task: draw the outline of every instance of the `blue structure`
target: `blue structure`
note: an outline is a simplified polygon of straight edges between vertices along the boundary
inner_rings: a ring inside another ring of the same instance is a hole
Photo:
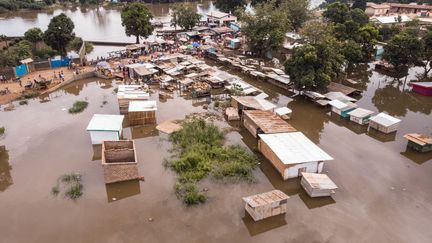
[[[28,68],[26,64],[22,64],[20,65],[15,67],[15,73],[18,78],[22,77],[23,76],[28,73]]]
[[[50,62],[51,68],[66,67],[70,65],[71,61],[71,59],[67,57],[63,57],[65,58],[57,59],[50,59]]]
[[[230,23],[230,28],[234,30],[235,32],[239,32],[241,29],[241,28],[238,24],[234,23]]]

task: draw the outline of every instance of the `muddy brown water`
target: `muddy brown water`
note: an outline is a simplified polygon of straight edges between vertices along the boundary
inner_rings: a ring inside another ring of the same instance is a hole
[[[105,186],[100,161],[100,146],[92,146],[85,128],[94,113],[118,114],[118,105],[113,91],[117,82],[92,79],[76,82],[48,96],[32,100],[25,106],[19,106],[12,112],[0,112],[0,124],[6,127],[6,133],[0,140],[5,149],[0,155],[0,242],[394,242],[430,242],[432,238],[431,224],[432,206],[432,154],[419,154],[406,149],[406,142],[402,136],[409,132],[432,134],[432,100],[405,90],[392,79],[372,71],[370,66],[364,66],[350,76],[360,82],[357,86],[362,92],[357,105],[376,111],[385,111],[403,120],[396,135],[386,136],[373,132],[330,114],[328,110],[298,96],[270,85],[244,78],[269,94],[271,100],[281,106],[287,106],[293,110],[292,125],[307,136],[333,157],[334,161],[326,163],[324,169],[339,187],[333,198],[310,199],[303,191],[297,179],[283,181],[267,160],[260,156],[261,165],[255,172],[257,183],[223,183],[207,179],[200,183],[200,188],[208,188],[209,201],[203,205],[187,207],[174,196],[175,174],[163,167],[163,159],[168,157],[170,145],[166,135],[155,130],[155,126],[124,128],[124,137],[135,139],[140,172],[145,178],[144,182],[135,181]],[[242,197],[271,190],[277,188],[290,195],[287,214],[256,223],[245,213]],[[203,112],[202,104],[209,101],[185,99],[175,92],[174,98],[161,102],[156,92],[151,98],[158,100],[157,122],[162,122],[168,119],[180,119],[192,112]],[[84,195],[76,201],[51,196],[50,191],[59,175],[73,171],[83,173]],[[227,143],[244,145],[256,152],[257,142],[245,129],[227,134]],[[84,112],[72,116],[66,111],[76,100],[87,100],[90,104]],[[234,127],[243,128],[237,123],[229,123]],[[415,77],[413,71],[407,81]]]

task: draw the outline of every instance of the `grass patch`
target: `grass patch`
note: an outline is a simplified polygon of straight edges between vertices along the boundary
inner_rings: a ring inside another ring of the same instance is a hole
[[[52,187],[51,192],[52,195],[55,196],[59,195],[61,190],[65,191],[64,194],[65,197],[73,200],[77,199],[83,195],[83,186],[81,182],[81,175],[78,173],[68,173],[70,174],[65,174],[59,177],[55,186]]]
[[[114,93],[118,93],[118,88],[115,88],[113,91]]]
[[[28,105],[28,101],[26,100],[21,100],[20,102],[19,100],[19,105]]]
[[[88,104],[88,102],[84,101],[76,101],[71,108],[69,108],[68,112],[72,114],[80,113],[81,112],[87,108]]]
[[[4,134],[5,132],[5,127],[0,127],[0,136]]]
[[[39,96],[41,94],[38,92],[32,92],[30,93],[26,93],[17,98],[17,100],[20,100],[31,99]]]
[[[199,192],[196,184],[201,180],[208,176],[221,180],[238,181],[242,180],[250,182],[254,180],[253,171],[257,164],[257,160],[256,156],[250,153],[244,148],[240,146],[223,146],[224,137],[223,133],[217,126],[207,123],[201,119],[194,119],[186,121],[182,125],[182,130],[171,134],[169,139],[174,145],[173,151],[177,151],[174,159],[169,160],[165,160],[164,164],[179,174],[175,188],[176,194],[180,198],[188,205],[197,204],[205,202],[206,198],[205,194]]]

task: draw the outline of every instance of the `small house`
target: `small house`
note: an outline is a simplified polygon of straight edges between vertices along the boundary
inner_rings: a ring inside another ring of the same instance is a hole
[[[132,101],[140,101],[147,100],[150,98],[150,94],[146,91],[139,85],[119,85],[117,95],[118,102],[119,104],[119,108],[120,114],[127,114],[129,107],[129,103]]]
[[[217,25],[218,26],[227,25],[233,22],[237,22],[237,18],[233,15],[229,13],[226,13],[218,11],[212,11],[208,13],[207,14],[207,23],[213,23]]]
[[[263,133],[266,134],[283,133],[292,132],[298,131],[285,121],[271,111],[253,110],[243,110],[244,117],[244,121],[243,123],[246,129],[257,139],[258,135]]]
[[[282,119],[286,120],[290,119],[292,114],[292,110],[287,107],[279,107],[274,110],[275,114],[282,118]]]
[[[305,190],[310,197],[319,197],[330,196],[336,192],[334,190],[338,188],[334,182],[325,174],[309,173],[302,173],[301,185]]]
[[[152,100],[153,101],[132,101],[129,103],[128,114],[129,125],[132,126],[154,124],[156,123],[156,117],[157,105],[156,101]]]
[[[272,164],[281,175],[284,180],[300,177],[302,172],[317,173],[321,173],[324,165],[324,161],[334,160],[334,159],[321,149],[300,132],[291,132],[289,133],[263,134],[259,134],[260,139],[258,142],[258,149]]]
[[[428,152],[432,151],[432,137],[427,135],[414,133],[412,134],[407,134],[403,137],[405,138],[409,141],[408,142],[407,146],[419,152]]]
[[[432,96],[432,82],[411,82],[410,85],[412,86],[412,90],[417,93],[426,96]]]
[[[102,144],[103,141],[117,141],[121,139],[122,133],[122,124],[124,119],[124,115],[116,115],[98,114],[94,114],[88,125],[86,130],[90,133],[92,144]]]
[[[248,96],[231,96],[231,106],[235,108],[239,111],[239,115],[240,113],[241,115],[243,110],[263,110],[268,111],[266,110],[273,111],[275,107],[276,109],[276,105],[264,99],[258,97]]]
[[[236,38],[230,39],[232,38],[228,39],[228,43],[227,47],[231,49],[239,49],[241,47],[241,43],[240,39]]]
[[[271,191],[243,198],[243,200],[245,203],[245,209],[253,219],[254,221],[258,221],[270,217],[286,213],[287,209],[287,199],[290,197],[278,189]]]
[[[397,131],[397,129],[401,121],[402,120],[400,120],[385,113],[379,113],[378,115],[374,116],[371,117],[369,121],[369,128],[373,128],[377,130],[387,134],[390,133]]]
[[[349,102],[345,103],[339,100],[333,100],[328,103],[328,104],[332,106],[332,111],[340,116],[345,118],[349,117],[349,115],[348,113],[353,110],[357,107],[357,105],[351,102]]]
[[[122,141],[104,141],[102,144],[102,161],[101,163],[104,170],[104,175],[105,183],[112,183],[124,181],[134,180],[140,178],[138,170],[136,152],[135,145],[134,141],[128,141],[124,140]]]
[[[370,118],[374,112],[366,109],[361,108],[357,108],[347,113],[350,117],[350,120],[361,125],[368,124]]]

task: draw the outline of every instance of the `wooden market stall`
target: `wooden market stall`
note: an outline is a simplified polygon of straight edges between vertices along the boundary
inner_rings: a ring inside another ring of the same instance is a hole
[[[254,221],[258,221],[270,217],[286,213],[287,209],[287,200],[289,196],[279,190],[275,190],[267,192],[242,198],[245,203],[245,209],[253,219]]]
[[[401,120],[391,116],[385,113],[379,113],[379,114],[370,118],[369,123],[369,128],[372,128],[387,134],[389,133],[396,132],[400,123],[401,123]]]
[[[428,152],[432,151],[432,137],[427,135],[421,134],[411,133],[413,134],[407,134],[403,137],[405,138],[409,141],[408,142],[407,146],[419,152]]]
[[[147,100],[150,98],[150,94],[139,85],[119,85],[117,96],[119,107],[120,114],[127,114],[127,113],[129,109],[129,103],[132,101],[140,101]]]
[[[272,164],[281,175],[284,180],[300,177],[302,172],[317,173],[323,172],[324,161],[334,160],[334,159],[321,149],[300,132],[292,132],[288,133],[264,134],[259,134],[260,139],[258,142],[258,149]]]
[[[276,105],[264,99],[252,96],[231,96],[231,106],[237,109],[240,115],[241,114],[243,110],[268,110],[273,111],[276,106]]]
[[[243,123],[246,129],[256,138],[257,138],[259,134],[266,133],[264,134],[282,133],[293,132],[298,131],[285,121],[271,111],[253,110],[243,110],[244,117],[244,121]]]
[[[132,126],[142,125],[155,124],[156,120],[157,102],[153,100],[151,101],[132,101],[129,103],[128,114],[129,125]]]
[[[330,196],[336,192],[334,190],[338,188],[334,182],[325,174],[311,173],[302,173],[301,185],[305,190],[310,197],[319,197]]]
[[[137,161],[136,150],[134,141],[121,140],[123,141],[104,141],[102,145],[102,161],[101,163],[104,170],[104,175],[105,183],[114,183],[116,182],[134,180],[140,178],[138,170]]]

